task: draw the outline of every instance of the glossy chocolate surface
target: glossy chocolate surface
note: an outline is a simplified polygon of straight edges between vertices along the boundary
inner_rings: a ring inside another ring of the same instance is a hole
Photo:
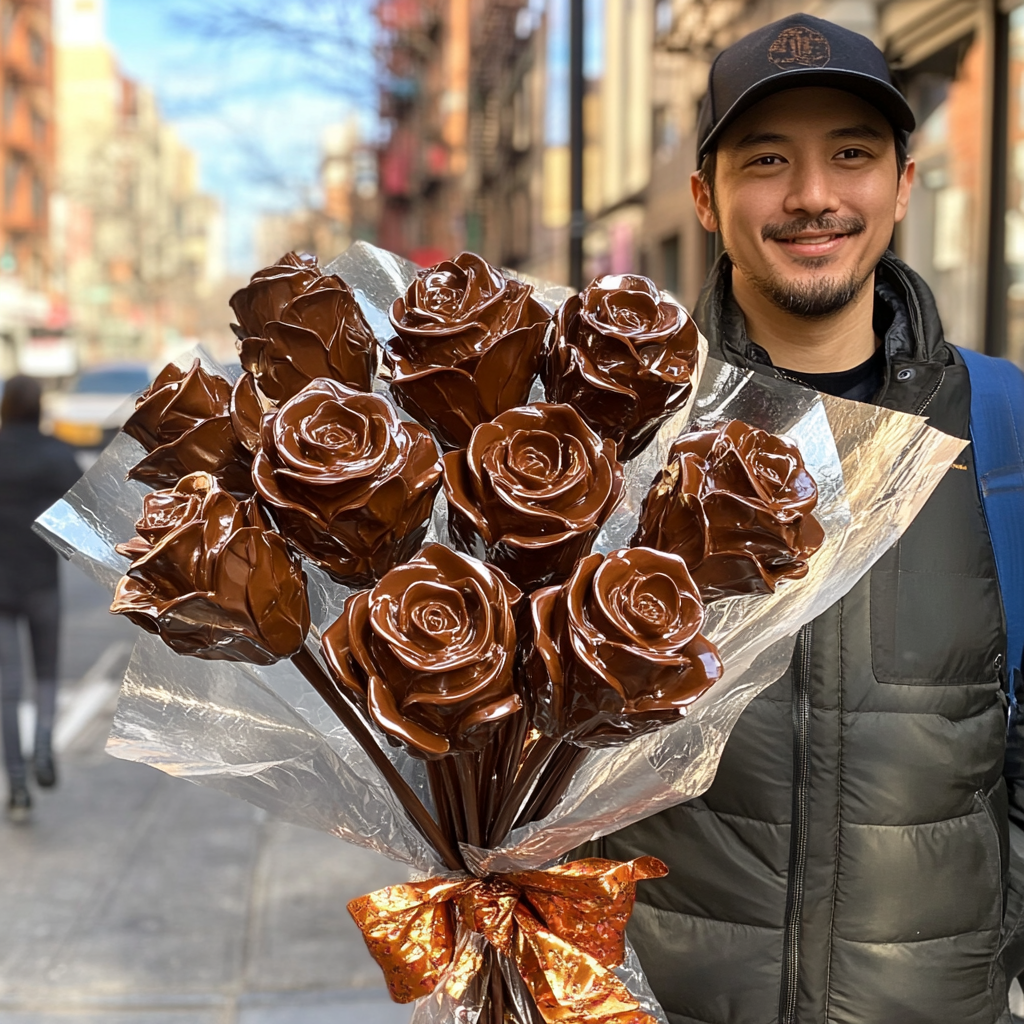
[[[808,570],[807,560],[824,542],[823,529],[812,513],[817,501],[817,489],[798,448],[777,436],[735,420],[715,430],[683,435],[673,446],[669,462],[648,493],[633,541],[682,555],[705,601],[731,596],[774,592],[779,580],[803,578]]]
[[[532,381],[540,370],[550,314],[532,295],[533,287],[517,280],[509,280],[474,253],[462,253],[454,259],[423,271],[391,308],[390,319],[397,336],[389,342],[386,359],[392,374],[392,391],[398,403],[414,417],[434,430],[442,444],[448,447],[465,447],[475,426],[527,401]]]
[[[322,646],[326,661],[339,680],[364,698],[368,712],[380,728],[422,756],[435,757],[451,751],[479,750],[497,725],[523,706],[512,685],[516,638],[513,610],[521,595],[517,588],[493,567],[433,543],[412,560],[391,570],[370,590],[363,590],[348,600],[342,616],[324,632]]]
[[[524,591],[566,579],[579,557],[587,553],[598,531],[613,510],[622,488],[622,471],[613,441],[601,439],[570,406],[539,403],[510,410],[475,428],[467,449],[444,455],[444,486],[449,508],[449,538],[455,546],[499,567]]]
[[[182,371],[172,363],[164,367],[147,390],[137,401],[135,411],[121,429],[141,443],[148,453],[127,475],[153,487],[172,486],[184,476],[199,471],[211,473],[229,490],[237,494],[252,493],[250,474],[251,455],[236,437],[230,415],[231,385],[227,380],[204,370],[197,358],[188,371]]]
[[[253,480],[259,497],[267,504],[283,536],[339,582],[352,586],[366,586],[417,551],[426,529],[435,495],[440,486],[441,468],[434,443],[427,428],[401,421],[392,405],[383,397],[345,387],[332,379],[316,380],[275,411],[265,414],[261,427],[262,445],[253,464]]]
[[[619,444],[619,457],[626,462],[642,449],[665,417],[683,405],[690,394],[698,353],[698,331],[686,311],[676,303],[662,298],[652,280],[636,275],[616,275],[595,279],[583,292],[566,300],[556,313],[554,338],[542,373],[548,400],[572,404],[595,431]]]
[[[723,667],[716,648],[700,632],[705,610],[683,560],[674,554],[637,547],[584,557],[566,584],[540,589],[532,595],[533,648],[526,661],[526,677],[534,724],[548,736],[561,736],[579,745],[602,746],[624,741],[684,716],[689,705],[720,677]]]
[[[212,660],[231,660],[266,665],[295,654],[303,644],[310,622],[304,573],[280,536],[272,532],[253,499],[240,501],[219,486],[211,475],[197,472],[182,479],[173,490],[155,492],[145,497],[142,517],[137,526],[141,536],[117,548],[134,561],[118,585],[110,611],[124,615],[147,631],[158,634],[177,653]]]
[[[289,253],[273,266],[256,272],[248,285],[235,293],[229,301],[240,323],[236,327],[241,362],[267,397],[276,402],[287,401],[314,379],[329,378],[361,391],[371,390],[376,353],[376,342],[349,286],[336,275],[323,275],[314,256]]]

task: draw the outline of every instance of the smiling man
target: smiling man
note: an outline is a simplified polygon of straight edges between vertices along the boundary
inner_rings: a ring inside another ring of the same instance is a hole
[[[847,596],[800,632],[790,670],[750,704],[728,741],[715,781],[705,795],[600,841],[604,854],[620,859],[655,853],[669,864],[670,874],[641,889],[630,932],[652,985],[673,1024],[1008,1024],[1007,986],[1020,965],[1021,897],[1015,869],[1020,839],[1003,775],[1006,744],[1005,627],[993,552],[969,447],[904,536]],[[699,167],[691,187],[704,228],[720,232],[725,251],[706,284],[697,315],[715,356],[756,372],[785,377],[833,395],[925,416],[939,430],[968,437],[971,383],[961,355],[945,341],[933,298],[923,280],[886,250],[906,212],[915,173],[906,142],[915,122],[878,49],[866,38],[810,16],[796,15],[758,30],[723,52],[712,67],[699,127]]]

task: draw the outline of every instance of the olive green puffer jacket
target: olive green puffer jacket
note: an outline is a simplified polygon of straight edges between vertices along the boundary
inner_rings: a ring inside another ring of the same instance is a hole
[[[800,632],[789,672],[750,704],[729,740],[714,783],[702,797],[647,819],[596,844],[604,855],[622,859],[653,853],[670,865],[667,878],[642,885],[629,933],[671,1024],[992,1024],[1009,1021],[1006,998],[1009,955],[1015,959],[1022,900],[1016,884],[1008,887],[1010,848],[1004,763],[1006,712],[1003,679],[1004,622],[991,548],[968,448],[900,541],[848,595]],[[888,255],[876,273],[876,311],[892,321],[884,330],[889,369],[877,405],[928,416],[933,427],[967,438],[970,394],[966,369],[945,342],[932,297],[921,279]],[[709,282],[698,315],[715,355],[764,372],[774,372],[743,330],[742,316],[729,294],[730,265],[722,260]]]

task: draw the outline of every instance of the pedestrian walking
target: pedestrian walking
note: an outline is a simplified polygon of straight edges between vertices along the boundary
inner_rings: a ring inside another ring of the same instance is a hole
[[[669,864],[668,876],[640,887],[630,933],[656,994],[674,1024],[1008,1024],[1007,985],[1021,969],[1024,910],[1024,795],[1007,749],[1007,705],[1016,699],[1024,624],[1012,612],[1024,586],[1024,574],[1004,574],[1001,565],[1024,552],[1024,497],[1020,469],[1024,403],[984,408],[982,375],[994,372],[1007,392],[1024,393],[1020,372],[1009,364],[958,350],[946,341],[933,297],[924,281],[887,249],[907,209],[915,172],[907,147],[915,116],[892,82],[883,55],[866,37],[800,13],[753,32],[722,52],[712,66],[698,130],[698,164],[691,188],[703,227],[720,235],[725,251],[709,275],[696,315],[715,357],[760,374],[782,377],[832,395],[919,415],[947,434],[973,439],[905,534],[846,597],[800,631],[789,671],[753,701],[738,721],[708,792],[596,843],[599,852],[619,860],[652,853]],[[1005,439],[1014,461],[998,468],[980,488],[976,473]],[[1018,504],[1015,519],[988,514],[996,491]]]
[[[43,787],[55,786],[57,777],[51,744],[57,692],[60,612],[57,553],[31,531],[34,519],[67,491],[81,475],[71,446],[40,432],[41,388],[36,379],[17,375],[7,381],[0,404],[0,714],[4,761],[9,786],[8,817],[16,823],[29,820],[31,804],[18,715],[25,680],[20,625],[27,624],[35,681],[36,727],[33,762],[36,782]]]

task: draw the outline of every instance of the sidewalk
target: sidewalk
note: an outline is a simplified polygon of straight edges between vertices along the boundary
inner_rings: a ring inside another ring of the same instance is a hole
[[[61,783],[55,791],[34,791],[34,823],[16,828],[0,818],[0,1024],[357,1024],[405,1024],[411,1011],[388,1001],[380,972],[345,909],[348,899],[409,877],[405,867],[327,836],[273,821],[251,805],[102,753],[117,693],[101,687],[103,673],[78,665],[78,682],[66,686],[65,716],[78,716],[60,763]],[[93,630],[112,630],[106,635],[80,635],[90,646],[91,668],[125,637],[117,621],[90,614],[85,616]],[[64,663],[74,664],[77,651],[70,649]],[[124,665],[105,666],[117,675]]]

